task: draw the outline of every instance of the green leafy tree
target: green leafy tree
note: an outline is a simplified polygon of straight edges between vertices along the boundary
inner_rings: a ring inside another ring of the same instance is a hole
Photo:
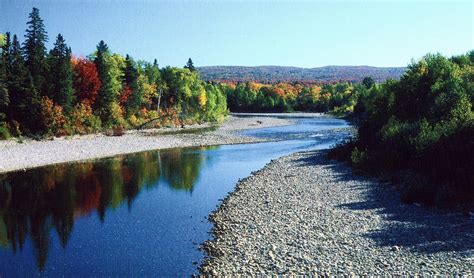
[[[164,90],[165,84],[161,79],[161,76],[158,64],[155,58],[153,64],[149,63],[145,63],[142,67],[139,67],[140,73],[144,75],[145,77],[139,84],[142,88],[146,105],[148,109],[159,109],[160,104],[163,90]]]
[[[47,95],[47,87],[46,80],[47,72],[46,51],[45,43],[47,42],[48,38],[43,21],[40,17],[38,8],[33,8],[32,12],[29,15],[28,28],[26,31],[25,40],[23,45],[26,65],[33,79],[33,83],[37,90],[43,95]]]
[[[61,34],[58,34],[54,47],[50,52],[48,59],[49,69],[49,92],[48,97],[58,104],[62,106],[66,112],[70,112],[72,108],[73,98],[73,74],[71,62],[71,49],[66,44],[64,39]]]

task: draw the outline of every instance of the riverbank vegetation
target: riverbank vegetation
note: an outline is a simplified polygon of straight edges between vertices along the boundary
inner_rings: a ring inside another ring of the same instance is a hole
[[[48,53],[45,44],[49,38],[38,9],[34,8],[30,14],[24,42],[20,43],[19,38],[9,33],[0,36],[1,53],[0,66],[0,138],[7,138],[11,136],[31,135],[56,136],[97,132],[105,129],[120,133],[127,128],[137,127],[155,118],[153,126],[170,126],[222,120],[227,113],[226,99],[220,85],[202,82],[190,59],[184,69],[171,67],[159,68],[156,60],[152,63],[141,61],[136,61],[128,55],[124,56],[112,52],[104,41],[100,41],[95,51],[86,58],[73,56],[71,49],[61,34],[57,35],[53,48]]]
[[[292,83],[263,84],[254,82],[236,83],[225,83],[225,90],[227,97],[227,101],[229,108],[232,112],[290,112],[295,111],[318,112],[330,112],[339,115],[343,115],[353,112],[359,95],[365,95],[374,82],[372,78],[368,77],[361,83],[355,84],[345,82],[332,84],[311,84],[298,82]]]
[[[362,172],[395,179],[401,186],[402,198],[409,202],[421,202],[440,205],[455,205],[460,204],[466,208],[474,206],[474,113],[472,109],[474,102],[474,50],[464,55],[447,58],[437,54],[430,54],[409,65],[408,70],[399,81],[391,80],[381,84],[373,84],[366,93],[359,95],[355,109],[358,131],[357,137],[333,150],[330,156],[350,161],[354,168]]]

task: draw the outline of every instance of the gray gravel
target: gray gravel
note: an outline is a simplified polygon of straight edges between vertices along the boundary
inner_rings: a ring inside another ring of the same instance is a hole
[[[16,139],[0,141],[0,173],[52,164],[108,157],[116,155],[158,149],[182,147],[201,146],[261,142],[266,140],[259,138],[236,135],[237,130],[260,128],[293,124],[292,120],[273,117],[257,116],[251,117],[239,117],[229,116],[221,126],[213,128],[208,124],[188,126],[184,129],[175,128],[152,129],[140,131],[129,131],[124,135],[119,137],[107,136],[100,134],[55,138],[51,140],[36,141],[29,139],[19,143]]]
[[[472,276],[474,271],[474,220],[455,213],[401,203],[398,195],[392,187],[367,178],[352,175],[351,171],[346,165],[325,159],[325,151],[311,151],[290,155],[273,161],[264,168],[239,183],[235,191],[228,196],[211,218],[215,225],[213,231],[215,239],[204,244],[203,248],[209,256],[201,267],[202,274],[223,275],[287,274],[376,275],[432,275],[439,274]]]

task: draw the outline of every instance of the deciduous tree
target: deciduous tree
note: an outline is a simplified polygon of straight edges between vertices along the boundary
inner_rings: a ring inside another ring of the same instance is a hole
[[[100,89],[101,85],[96,66],[93,62],[83,58],[76,58],[72,60],[72,64],[74,75],[74,90],[76,99],[78,103],[82,103],[91,106],[95,103],[99,89]]]

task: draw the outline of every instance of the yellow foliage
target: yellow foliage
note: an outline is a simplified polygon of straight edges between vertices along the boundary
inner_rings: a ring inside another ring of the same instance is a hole
[[[203,109],[204,109],[206,105],[207,101],[207,96],[206,91],[202,88],[198,97],[199,104],[202,110]]]
[[[71,121],[75,133],[83,134],[92,133],[98,131],[101,127],[101,123],[99,118],[93,114],[91,106],[86,103],[80,103],[75,106],[71,114]]]
[[[261,88],[265,85],[263,84],[262,84],[254,82],[249,82],[248,84],[249,88],[253,91],[259,91],[260,89]]]
[[[314,85],[316,86],[312,86],[311,89],[311,93],[313,96],[314,97],[317,99],[319,98],[321,90],[321,87]]]
[[[157,92],[157,85],[155,84],[150,84],[145,82],[141,85],[143,86],[144,97],[145,103],[149,104],[150,102],[151,104],[151,100],[153,97],[157,97],[158,93]]]

